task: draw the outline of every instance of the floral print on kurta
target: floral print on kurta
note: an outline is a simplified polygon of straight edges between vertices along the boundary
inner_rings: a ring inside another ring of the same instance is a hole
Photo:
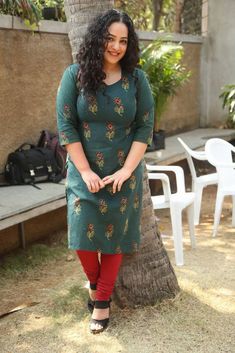
[[[124,111],[124,107],[122,103],[121,98],[117,97],[115,97],[114,100],[115,105],[114,110],[117,113],[121,116],[123,116]]]
[[[65,119],[69,119],[71,115],[71,109],[69,105],[67,104],[64,105],[64,110],[63,115]]]
[[[122,88],[127,91],[129,88],[129,82],[127,77],[125,75],[122,79]]]
[[[94,224],[88,224],[87,229],[87,236],[90,240],[94,237],[95,233],[94,228]]]
[[[120,211],[122,214],[126,211],[127,207],[128,200],[127,197],[122,197],[120,204]]]
[[[125,162],[125,152],[123,150],[119,149],[117,154],[118,162],[120,166],[123,166]]]
[[[78,215],[81,213],[81,209],[80,198],[78,197],[76,197],[73,203],[74,203],[74,212]]]
[[[143,116],[143,119],[145,123],[149,118],[149,112],[145,112]]]
[[[101,214],[105,214],[108,210],[108,206],[105,200],[104,199],[100,199],[102,200],[99,200],[99,209],[101,213]]]
[[[91,137],[91,131],[89,126],[87,122],[83,122],[83,127],[84,135],[87,141],[89,141]]]
[[[115,135],[115,126],[110,122],[109,121],[106,125],[106,137],[111,141],[112,141]]]
[[[146,144],[151,136],[153,127],[153,100],[148,82],[143,71],[136,68],[132,74],[122,72],[122,79],[111,85],[102,85],[95,95],[84,96],[82,90],[77,97],[76,79],[79,65],[73,64],[66,69],[61,82],[61,86],[57,96],[57,113],[59,137],[62,145],[77,142],[81,142],[85,154],[91,168],[100,178],[111,175],[123,167],[133,141],[138,141]],[[110,254],[121,253],[130,253],[137,251],[140,243],[140,222],[142,198],[143,166],[141,162],[133,172],[130,178],[124,182],[120,191],[113,192],[113,183],[109,184],[95,193],[90,192],[73,162],[68,159],[67,186],[66,190],[68,209],[67,215],[68,219],[68,236],[69,248],[94,251]]]
[[[96,98],[95,97],[90,95],[89,97],[88,95],[88,100],[89,106],[88,104],[89,111],[93,113],[94,115],[96,114],[98,110]]]
[[[134,201],[134,206],[133,204],[134,208],[134,209],[138,209],[139,207],[139,198],[138,194],[135,194]]]
[[[102,152],[97,152],[96,155],[96,163],[100,170],[101,169],[102,169],[104,165],[104,157]]]
[[[110,239],[112,236],[114,231],[114,227],[113,224],[110,224],[106,226],[106,230],[105,234],[108,239]]]
[[[136,185],[136,179],[135,175],[131,175],[129,182],[129,188],[133,191],[135,189]]]
[[[61,144],[64,145],[68,144],[69,143],[69,139],[65,132],[61,131],[60,133],[59,131],[59,136]]]
[[[126,234],[128,230],[128,227],[129,223],[128,219],[126,219],[124,229],[124,234]]]

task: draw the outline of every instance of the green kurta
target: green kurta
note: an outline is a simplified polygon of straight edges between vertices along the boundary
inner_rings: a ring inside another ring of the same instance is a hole
[[[79,65],[75,64],[70,66],[65,70],[57,96],[57,114],[60,143],[64,145],[75,142],[81,142],[86,156],[92,170],[102,178],[115,172],[123,166],[133,141],[151,143],[153,124],[153,100],[149,84],[143,71],[136,68],[132,74],[122,72],[122,78],[117,82],[110,85],[102,84],[96,95],[91,95],[84,97],[83,92],[77,93],[76,80]],[[68,229],[69,248],[96,251],[109,254],[122,253],[130,253],[138,250],[140,239],[140,220],[142,197],[143,166],[141,161],[129,179],[124,183],[120,192],[112,193],[112,183],[96,193],[90,193],[80,174],[70,159],[68,165],[67,183]]]

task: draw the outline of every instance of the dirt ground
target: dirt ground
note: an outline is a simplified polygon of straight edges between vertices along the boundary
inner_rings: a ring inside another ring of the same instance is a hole
[[[174,257],[173,244],[169,222],[169,214],[167,210],[157,212],[163,240],[176,273],[181,290],[180,294],[175,300],[151,307],[140,308],[133,310],[126,309],[122,310],[112,305],[110,325],[107,331],[99,335],[93,335],[89,333],[88,326],[90,316],[86,309],[87,290],[85,287],[86,281],[78,262],[72,253],[67,252],[58,260],[43,264],[25,274],[21,277],[17,276],[4,281],[0,289],[0,313],[26,302],[39,302],[36,306],[29,307],[0,319],[0,349],[1,353],[123,353],[184,353],[188,352],[199,353],[235,353],[235,230],[231,226],[231,199],[226,199],[217,238],[211,238],[215,195],[215,188],[210,186],[203,197],[202,218],[201,225],[196,227],[197,249],[191,250],[186,224],[185,226],[184,247],[185,264],[182,268],[174,266]]]

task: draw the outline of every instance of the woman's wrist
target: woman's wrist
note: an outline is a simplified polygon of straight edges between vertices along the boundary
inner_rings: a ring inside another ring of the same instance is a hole
[[[78,170],[80,174],[83,174],[91,171],[91,170],[90,166],[86,166],[88,167],[79,168]]]
[[[128,166],[125,166],[125,165],[122,167],[123,171],[126,171],[124,172],[130,175],[133,173],[134,169]]]

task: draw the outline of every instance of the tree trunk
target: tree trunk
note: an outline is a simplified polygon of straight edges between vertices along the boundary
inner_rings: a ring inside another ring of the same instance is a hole
[[[160,19],[163,14],[162,12],[164,0],[152,0],[153,12],[154,15],[153,20],[153,27],[152,29],[156,31],[158,30]]]
[[[81,40],[85,33],[88,25],[94,17],[103,12],[113,7],[115,2],[112,0],[65,0],[64,2],[65,12],[67,20],[69,33],[68,34],[72,51],[73,62],[76,62],[76,57]]]
[[[114,294],[114,301],[122,308],[127,306],[132,308],[138,305],[152,305],[161,300],[175,297],[179,290],[178,282],[161,239],[158,229],[152,203],[146,167],[145,170],[143,184],[143,199],[141,225],[141,230],[142,238],[140,250],[137,254],[129,256],[124,256],[123,261],[115,287]]]
[[[175,3],[175,14],[174,19],[173,32],[177,33],[181,33],[181,17],[184,5],[184,0],[176,0]]]
[[[142,232],[142,242],[140,250],[137,255],[129,256],[125,256],[119,273],[114,292],[114,299],[120,307],[142,305],[146,305],[153,304],[162,299],[168,298],[172,298],[178,293],[179,288],[175,274],[163,245],[158,231],[152,203],[148,180],[147,171],[145,168],[144,178],[143,203],[141,224]],[[106,1],[65,0],[65,6],[66,16],[70,25],[69,36],[74,62],[78,50],[79,44],[88,24],[95,15],[113,6],[113,1]]]

